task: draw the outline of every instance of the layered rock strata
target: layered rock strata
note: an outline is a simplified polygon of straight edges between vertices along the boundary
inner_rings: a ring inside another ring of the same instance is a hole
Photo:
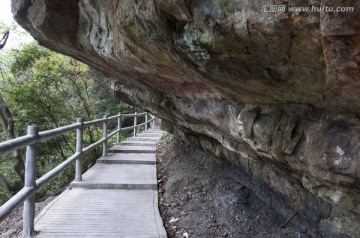
[[[116,94],[126,102],[143,107],[163,119],[163,127],[193,144],[237,165],[244,175],[243,179],[257,193],[259,197],[287,217],[297,211],[297,221],[325,230],[332,235],[360,237],[360,76],[360,2],[341,0],[274,0],[270,5],[285,5],[285,11],[269,12],[269,1],[235,0],[175,0],[171,1],[161,0],[105,0],[101,1],[81,0],[11,0],[14,18],[43,45],[49,48],[74,57],[102,71],[114,80],[112,87]],[[348,12],[303,11],[291,12],[290,7],[333,7],[334,11],[339,7],[353,7]]]

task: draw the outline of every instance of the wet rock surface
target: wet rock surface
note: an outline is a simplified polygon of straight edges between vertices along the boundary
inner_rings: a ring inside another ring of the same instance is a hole
[[[143,107],[163,119],[163,128],[180,137],[187,142],[237,166],[241,176],[246,177],[248,186],[267,204],[271,204],[274,199],[283,201],[273,208],[285,217],[297,210],[300,215],[299,224],[305,224],[338,234],[347,234],[354,237],[360,237],[360,142],[360,97],[359,63],[360,39],[360,2],[337,0],[304,0],[273,1],[272,4],[301,7],[326,5],[334,7],[353,7],[353,12],[290,12],[264,13],[261,7],[269,1],[234,0],[200,1],[177,0],[173,1],[158,0],[152,1],[107,0],[101,1],[78,0],[12,0],[12,7],[15,18],[24,27],[43,45],[76,58],[102,71],[114,80],[111,88],[123,101]],[[255,182],[264,186],[257,188],[249,185]]]

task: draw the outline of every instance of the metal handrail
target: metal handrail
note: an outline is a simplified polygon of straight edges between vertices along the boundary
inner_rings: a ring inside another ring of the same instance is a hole
[[[154,122],[155,117],[147,112],[143,113],[125,114],[120,114],[109,117],[105,116],[104,118],[90,121],[82,122],[82,119],[78,119],[76,123],[45,131],[38,132],[36,126],[29,126],[27,135],[6,141],[0,143],[0,155],[8,154],[19,149],[26,147],[25,183],[23,188],[4,204],[0,208],[0,223],[17,207],[24,201],[23,224],[23,233],[24,237],[30,237],[34,232],[35,200],[35,195],[36,191],[56,178],[59,174],[76,161],[75,172],[75,180],[82,181],[81,160],[81,156],[91,151],[96,148],[101,144],[103,145],[103,156],[107,154],[107,140],[117,134],[117,142],[121,142],[121,132],[133,129],[134,136],[136,136],[136,131],[138,127],[145,126],[146,131],[149,123]],[[36,180],[36,145],[41,142],[49,140],[65,134],[76,131],[76,152],[60,164]],[[83,149],[83,129],[87,127],[93,126],[103,124],[103,137],[97,141],[88,146]],[[121,118],[134,117],[134,126],[121,128]],[[117,118],[117,129],[108,134],[108,122]],[[145,122],[137,125],[137,117],[145,116]],[[150,119],[147,118],[150,114]]]

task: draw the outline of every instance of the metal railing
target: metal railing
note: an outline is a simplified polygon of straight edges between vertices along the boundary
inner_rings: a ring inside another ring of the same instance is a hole
[[[121,132],[132,130],[135,137],[139,127],[143,126],[146,131],[149,123],[154,122],[155,117],[145,111],[144,113],[124,114],[119,113],[118,115],[84,122],[79,118],[75,124],[68,125],[50,130],[39,132],[37,126],[29,126],[27,135],[0,143],[0,155],[4,155],[19,149],[26,147],[25,177],[24,186],[20,191],[0,207],[0,223],[17,207],[24,201],[23,216],[23,237],[31,237],[34,233],[35,205],[35,195],[36,191],[53,180],[76,160],[75,169],[75,181],[82,181],[81,156],[96,148],[101,144],[103,148],[103,156],[107,155],[107,140],[117,134],[117,142],[121,142]],[[76,149],[75,153],[53,169],[48,172],[37,180],[36,177],[37,144],[76,130]],[[83,147],[83,129],[87,127],[93,126],[103,124],[103,137],[94,143],[84,148]],[[129,118],[134,117],[134,125],[129,127],[122,128],[122,118]],[[108,134],[108,122],[117,119],[117,129]],[[145,122],[137,125],[137,118],[141,116],[145,116]]]

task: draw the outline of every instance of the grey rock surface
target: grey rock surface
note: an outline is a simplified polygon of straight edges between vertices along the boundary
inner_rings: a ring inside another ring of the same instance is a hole
[[[253,181],[258,180],[278,194],[280,199],[306,217],[306,221],[317,224],[323,229],[330,229],[340,234],[345,233],[355,237],[360,237],[360,157],[360,102],[359,58],[360,46],[360,2],[337,0],[299,0],[272,1],[272,4],[284,4],[288,6],[310,6],[353,7],[353,12],[286,12],[268,13],[262,12],[262,6],[270,1],[232,0],[171,1],[161,0],[126,1],[50,0],[12,0],[13,13],[18,23],[31,33],[42,45],[74,57],[102,71],[114,80],[112,89],[122,100],[147,109],[163,119],[163,128],[195,145],[235,164],[251,175]],[[262,195],[263,187],[253,187],[254,191],[266,202],[271,198]],[[287,212],[279,206],[278,212]]]

